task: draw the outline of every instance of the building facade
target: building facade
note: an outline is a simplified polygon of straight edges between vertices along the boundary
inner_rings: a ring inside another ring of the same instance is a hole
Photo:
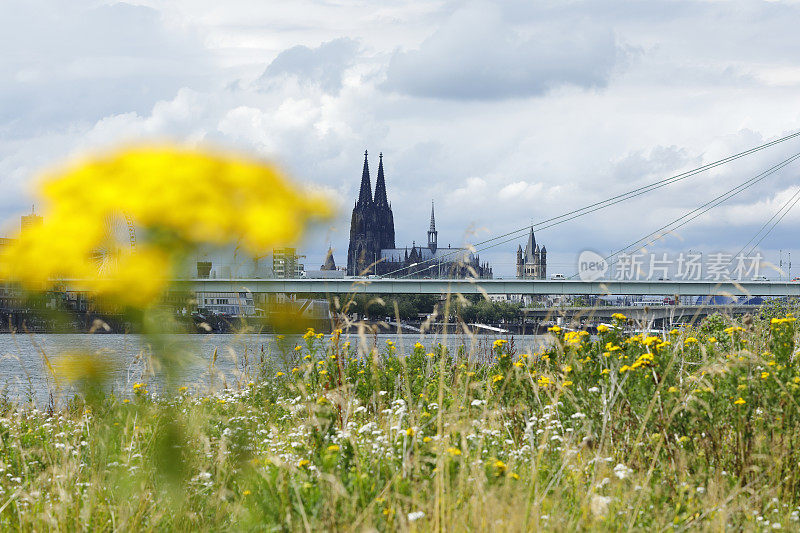
[[[539,247],[536,241],[532,226],[524,252],[521,246],[518,247],[516,263],[516,274],[518,279],[546,279],[547,275],[547,252],[545,246]]]
[[[395,277],[436,278],[492,278],[492,271],[488,264],[480,264],[480,257],[465,248],[438,248],[438,233],[436,229],[434,209],[432,204],[430,223],[427,235],[427,246],[416,245],[413,241],[411,247],[397,248],[395,244],[395,232],[393,214],[387,195],[382,155],[380,154],[374,199],[372,194],[367,155],[365,151],[359,195],[352,212],[347,264],[347,274],[351,276],[366,275],[385,275]]]

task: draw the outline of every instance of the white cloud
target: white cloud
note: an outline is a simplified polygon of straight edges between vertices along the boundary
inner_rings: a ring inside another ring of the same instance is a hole
[[[385,88],[414,96],[450,99],[494,99],[540,95],[563,84],[589,88],[605,86],[621,52],[611,31],[584,18],[563,19],[552,17],[542,20],[522,20],[504,17],[501,8],[493,4],[481,2],[469,4],[456,10],[418,49],[398,51],[393,56],[389,65]]]
[[[378,152],[384,151],[389,196],[394,208],[399,246],[424,241],[431,202],[435,200],[440,242],[458,244],[494,236],[723,157],[796,129],[800,83],[800,35],[791,28],[800,11],[797,5],[751,3],[651,2],[634,5],[622,2],[389,2],[378,8],[351,0],[330,4],[308,0],[262,3],[232,0],[224,5],[208,0],[138,0],[136,5],[88,1],[12,0],[0,5],[0,44],[6,52],[0,60],[0,168],[0,213],[11,215],[31,208],[28,184],[39,171],[74,153],[147,138],[217,143],[275,159],[300,180],[331,191],[343,207],[339,217],[304,245],[309,264],[321,263],[329,241],[340,264],[345,261],[350,207],[357,192],[363,149],[369,149],[374,181]],[[555,262],[566,266],[580,249],[613,250],[635,240],[799,150],[796,141],[713,170],[656,192],[539,233]],[[663,241],[663,247],[734,247],[747,241],[797,187],[796,167],[789,167]],[[516,241],[483,253],[500,275],[512,273]],[[790,247],[797,216],[792,211],[762,245],[768,249]]]

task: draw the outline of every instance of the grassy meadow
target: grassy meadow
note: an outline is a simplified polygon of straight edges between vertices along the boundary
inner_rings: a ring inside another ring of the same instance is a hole
[[[800,505],[800,371],[795,355],[795,318],[767,315],[738,322],[716,315],[697,328],[655,336],[629,334],[627,320],[620,315],[593,340],[587,333],[552,328],[553,344],[537,353],[521,353],[510,339],[498,339],[493,346],[494,361],[477,361],[465,348],[454,351],[418,343],[403,353],[391,342],[365,351],[334,335],[308,333],[296,342],[286,339],[283,365],[258,361],[240,386],[200,395],[185,388],[136,383],[127,395],[110,395],[98,374],[85,367],[77,384],[82,392],[65,410],[49,412],[18,404],[4,403],[0,420],[0,527],[7,530],[434,530],[570,530],[797,529]]]

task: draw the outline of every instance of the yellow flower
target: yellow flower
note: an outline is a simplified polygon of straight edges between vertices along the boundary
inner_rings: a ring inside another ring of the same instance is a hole
[[[186,386],[182,386],[178,389],[180,393],[182,393],[188,391],[188,387]]]
[[[430,352],[425,355],[430,358],[436,357],[434,356],[436,355],[432,352]]]
[[[452,456],[458,456],[462,454],[461,450],[457,448],[453,447],[449,447],[446,452]]]
[[[765,371],[761,372],[761,378],[763,379],[767,379],[770,375],[770,373]]]
[[[541,387],[546,387],[551,384],[552,384],[552,380],[545,376],[540,376],[537,381],[537,384]]]
[[[493,342],[493,348],[499,348],[506,344],[509,341],[502,339],[498,339]]]
[[[328,371],[324,369],[322,370],[320,370],[319,373],[320,375],[324,375],[328,374]]]
[[[302,468],[308,466],[310,463],[310,461],[306,459],[302,459],[304,460],[300,460],[297,464],[298,467]]]
[[[242,493],[243,496],[247,496],[253,493],[249,490],[244,490]]]
[[[717,339],[716,338],[712,336],[713,337],[709,337],[708,340],[709,343],[716,343],[717,341]]]
[[[501,375],[499,374],[492,376],[492,383],[496,383],[504,379],[505,378]]]
[[[616,320],[623,321],[627,320],[627,318],[624,314],[618,313],[614,313],[612,316],[612,318]]]
[[[568,380],[567,380],[562,383],[563,388],[564,387],[567,387],[573,385],[573,382]]]
[[[507,465],[502,461],[501,460],[497,460],[494,462],[494,466],[498,471],[503,472],[507,469]]]
[[[606,326],[607,325],[601,324],[597,326],[597,332],[600,333],[605,333],[609,331],[611,329]]]
[[[471,371],[467,371],[469,372],[466,372],[466,374],[468,377],[472,377],[475,376],[475,372]]]
[[[606,368],[601,371],[601,375],[604,375],[609,373],[611,371],[607,368]]]
[[[414,348],[420,350],[424,350],[424,345],[419,342],[416,342],[414,346]]]
[[[309,340],[315,337],[315,330],[312,328],[308,328],[306,333],[302,336],[305,340]]]
[[[406,435],[408,436],[412,436],[414,435],[414,431],[413,428],[408,428],[406,431]]]
[[[668,388],[668,392],[670,393],[674,393],[679,391],[678,390],[677,387],[673,386],[672,386]]]
[[[572,366],[570,365],[565,365],[562,369],[562,370],[566,375],[566,373],[570,373],[572,370]]]
[[[430,437],[426,436],[422,439],[424,443],[428,443],[432,441],[432,439]]]
[[[327,451],[332,452],[337,452],[341,449],[340,448],[339,446],[335,444],[332,444],[327,447]]]
[[[739,397],[733,403],[737,405],[742,405],[746,403],[746,402],[743,398]]]
[[[279,371],[276,373],[276,377],[280,377],[286,375],[283,372]]]
[[[552,332],[557,334],[561,332],[561,328],[558,326],[556,325],[551,327],[546,331]]]
[[[298,352],[302,350],[302,347],[298,345],[299,346],[295,346],[294,350]],[[310,359],[310,356],[309,357]]]
[[[75,287],[99,297],[98,302],[126,306],[146,307],[158,301],[165,292],[177,251],[186,249],[184,245],[239,243],[252,254],[294,242],[299,238],[307,221],[328,216],[331,212],[324,201],[294,188],[276,168],[256,161],[223,154],[171,147],[140,147],[93,158],[46,177],[40,189],[45,205],[43,224],[26,228],[15,242],[6,248],[1,264],[4,277],[20,282],[30,289],[38,290],[60,279],[71,279]],[[126,230],[120,236],[110,229],[118,225],[144,229],[133,250]],[[161,240],[147,241],[150,234],[158,235]]]

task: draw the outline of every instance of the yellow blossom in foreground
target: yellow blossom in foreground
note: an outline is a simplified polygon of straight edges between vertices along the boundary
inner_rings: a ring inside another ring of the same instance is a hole
[[[25,228],[14,242],[3,251],[1,275],[34,290],[44,289],[60,279],[69,279],[78,288],[97,296],[99,302],[144,308],[159,300],[166,289],[178,251],[201,244],[222,245],[235,241],[253,255],[275,247],[296,242],[310,219],[328,217],[331,211],[322,199],[294,188],[276,167],[238,156],[172,147],[138,147],[89,159],[47,176],[39,189],[45,205],[43,224]],[[143,230],[133,251],[126,232],[117,236],[112,228],[120,224],[132,224]],[[158,235],[158,240],[147,241],[149,234]]]
[[[327,451],[332,452],[337,452],[341,449],[340,448],[338,445],[334,444],[327,446]]]
[[[685,346],[686,345],[699,343],[698,342],[698,340],[694,337],[687,337],[684,341]]]
[[[605,333],[609,331],[611,329],[606,326],[606,325],[601,324],[597,326],[597,332],[600,333]]]
[[[504,376],[497,374],[492,377],[492,383],[496,383],[504,379]]]
[[[672,393],[678,392],[678,391],[677,387],[673,386],[669,387],[667,392]]]
[[[559,326],[555,325],[556,326],[549,327],[547,331],[552,332],[557,334],[561,332],[561,328]]]
[[[763,372],[761,372],[761,378],[763,379],[767,379],[769,377],[770,373],[765,371]]]
[[[623,321],[627,320],[627,318],[624,314],[618,313],[614,313],[612,316],[612,318],[616,320]]]
[[[742,405],[746,403],[746,401],[742,398],[740,397],[733,402],[733,403],[737,405]]]
[[[446,452],[452,456],[458,456],[462,454],[461,450],[457,448],[453,447],[449,447]]]

